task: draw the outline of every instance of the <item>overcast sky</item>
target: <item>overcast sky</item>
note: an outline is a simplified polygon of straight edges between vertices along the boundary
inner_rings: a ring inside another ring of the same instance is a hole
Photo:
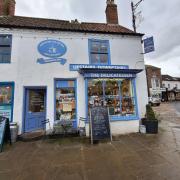
[[[144,0],[136,11],[142,11],[143,21],[136,31],[145,33],[145,37],[154,36],[155,46],[156,51],[149,54],[145,55],[145,60],[147,64],[151,64],[162,68],[162,73],[180,77],[180,9],[179,11],[180,4],[180,0],[173,0],[169,1],[163,0]],[[24,16],[28,16],[48,18],[52,18],[68,20],[77,19],[81,22],[106,22],[105,15],[106,0],[30,0],[16,0],[16,15]],[[130,0],[114,0],[118,5],[119,20],[120,24],[131,29],[132,29]],[[138,0],[134,0],[135,4]]]

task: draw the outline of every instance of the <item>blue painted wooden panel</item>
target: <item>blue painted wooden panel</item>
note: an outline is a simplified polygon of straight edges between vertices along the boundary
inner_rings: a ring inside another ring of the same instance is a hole
[[[43,129],[45,128],[45,124],[41,123],[46,119],[46,91],[44,90],[43,89],[44,93],[44,111],[42,112],[33,112],[29,111],[30,101],[30,91],[38,92],[43,90],[37,89],[32,89],[34,90],[27,89],[26,91],[26,95],[25,112],[25,132],[29,132],[34,131],[39,129]]]

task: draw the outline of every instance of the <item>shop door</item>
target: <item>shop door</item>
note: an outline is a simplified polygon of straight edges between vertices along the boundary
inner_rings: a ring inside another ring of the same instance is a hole
[[[44,121],[46,118],[46,90],[44,89],[27,89],[26,91],[26,95],[25,112],[25,132],[29,132],[38,130],[46,128],[45,127],[45,125],[41,122]]]

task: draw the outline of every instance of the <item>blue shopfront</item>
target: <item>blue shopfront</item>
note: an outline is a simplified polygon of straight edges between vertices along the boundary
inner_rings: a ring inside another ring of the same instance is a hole
[[[111,121],[122,121],[139,120],[138,107],[137,103],[136,88],[136,74],[141,72],[143,70],[137,69],[131,69],[127,66],[119,65],[102,65],[74,64],[70,64],[70,71],[77,71],[84,77],[85,87],[85,94],[86,100],[85,98],[86,110],[86,116],[87,122],[90,117],[89,115],[90,109],[96,106],[103,106],[108,108],[109,113]]]
[[[142,71],[141,69],[130,69],[128,65],[112,65],[111,62],[109,40],[98,40],[92,39],[88,41],[89,47],[89,64],[70,64],[68,72],[72,78],[67,78],[65,77],[54,79],[54,96],[52,96],[54,100],[54,125],[64,122],[71,122],[73,129],[78,129],[78,115],[85,114],[88,123],[90,117],[89,110],[95,106],[100,106],[107,107],[111,121],[124,121],[139,120],[138,106],[136,92],[136,75]],[[47,89],[42,87],[38,88],[25,88],[25,131],[27,132],[39,129],[45,129],[41,122],[46,119],[47,106],[46,102],[47,98]],[[40,64],[44,64],[58,62],[62,65],[68,61],[61,57],[66,53],[67,49],[64,43],[54,40],[49,40],[39,43],[38,50],[43,57],[40,57],[36,62]],[[84,100],[78,97],[82,94],[80,93],[85,93],[85,98]],[[86,112],[80,112],[83,110],[76,108],[84,106]],[[79,98],[84,102],[78,102]],[[83,77],[84,81],[81,81]]]

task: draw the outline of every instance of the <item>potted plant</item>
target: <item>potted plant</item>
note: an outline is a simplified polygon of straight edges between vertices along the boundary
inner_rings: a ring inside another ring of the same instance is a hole
[[[146,105],[146,117],[147,118],[143,119],[143,125],[147,126],[146,127],[146,133],[151,134],[157,134],[158,132],[158,120],[157,120],[154,112],[151,106],[152,105],[147,104],[149,105]]]

